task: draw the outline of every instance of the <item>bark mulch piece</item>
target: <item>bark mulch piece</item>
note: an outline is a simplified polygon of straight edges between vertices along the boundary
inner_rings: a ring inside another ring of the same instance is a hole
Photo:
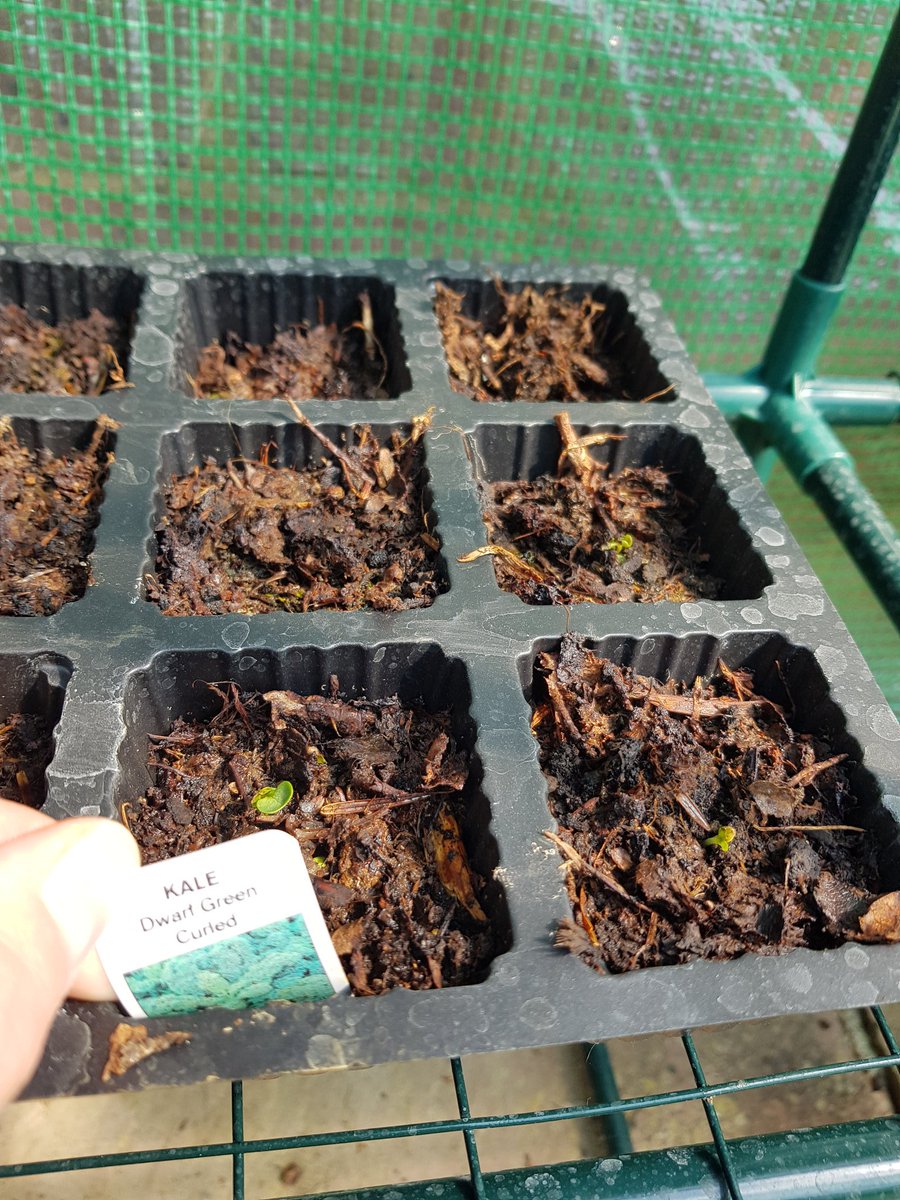
[[[532,481],[502,481],[484,485],[484,517],[491,543],[459,558],[465,564],[487,555],[493,556],[498,585],[530,604],[548,604],[685,601],[719,596],[724,583],[703,569],[708,556],[701,552],[688,528],[693,502],[676,490],[668,474],[658,467],[627,467],[610,477],[587,449],[618,436],[600,433],[578,440],[566,412],[555,419],[564,446],[556,476],[544,474]]]
[[[626,384],[628,367],[611,348],[615,338],[606,305],[590,296],[568,296],[565,288],[538,289],[528,284],[520,291],[507,291],[499,279],[493,280],[501,305],[501,313],[488,323],[464,313],[465,295],[444,284],[436,283],[435,311],[441,330],[453,388],[479,402],[501,401],[560,402],[570,403],[618,399],[651,401],[664,393],[641,397],[630,396]]]
[[[0,391],[98,396],[104,393],[129,387],[113,345],[121,341],[120,324],[93,308],[87,317],[67,320],[54,325],[33,318],[21,307],[11,304],[0,308]]]
[[[82,597],[90,581],[88,556],[99,513],[102,490],[112,457],[109,438],[117,423],[102,415],[96,422],[92,437],[86,449],[56,457],[46,449],[31,449],[18,441],[10,418],[0,418],[0,615],[29,616],[54,614],[65,603]]]
[[[415,419],[410,436],[395,432],[383,446],[365,425],[354,429],[351,443],[341,450],[311,426],[297,409],[298,416],[322,443],[329,458],[303,469],[273,466],[265,447],[257,460],[235,459],[221,466],[211,461],[170,482],[165,489],[165,514],[157,529],[156,577],[147,581],[148,595],[167,615],[290,612],[319,609],[396,611],[429,606],[446,587],[439,557],[439,542],[428,530],[424,501],[424,463],[420,441],[431,416]]]
[[[40,808],[44,801],[46,793],[45,773],[53,755],[52,729],[46,718],[38,714],[14,713],[0,723],[0,798],[19,802],[34,808]]]
[[[821,949],[850,941],[900,941],[900,893],[880,893],[876,835],[861,828],[844,761],[822,738],[792,730],[779,706],[754,693],[751,673],[720,665],[713,679],[688,685],[642,677],[586,650],[580,639],[566,635],[558,653],[540,654],[535,674],[533,727],[559,833],[547,835],[563,855],[573,916],[560,924],[556,942],[599,970],[617,973],[649,966],[735,958],[747,952],[779,955],[799,946]]]
[[[157,781],[135,805],[123,805],[123,815],[140,845],[145,862],[152,862],[273,827],[283,829],[299,842],[336,948],[356,995],[376,994],[394,987],[429,989],[471,982],[481,976],[495,951],[491,926],[481,906],[482,882],[470,867],[460,831],[465,815],[469,755],[454,740],[450,715],[402,705],[394,698],[373,702],[338,698],[338,681],[332,677],[330,694],[300,695],[282,689],[263,694],[240,691],[234,684],[210,685],[221,698],[221,710],[205,725],[180,718],[167,735],[152,735],[149,768]],[[288,782],[292,788],[291,800],[279,811],[267,817],[254,806],[260,791]]]
[[[189,1043],[193,1035],[186,1031],[170,1031],[154,1036],[148,1036],[147,1026],[142,1024],[131,1025],[124,1023],[116,1025],[109,1037],[109,1053],[101,1074],[101,1082],[109,1082],[113,1077],[122,1076],[145,1059],[165,1051],[174,1046]]]
[[[277,332],[273,341],[264,347],[245,341],[233,332],[227,333],[223,344],[212,342],[200,351],[196,376],[191,381],[196,397],[209,399],[260,400],[287,398],[301,401],[312,399],[385,399],[390,397],[384,385],[388,370],[387,356],[375,334],[371,302],[366,292],[360,295],[360,320],[343,329],[321,321],[313,326],[297,322]]]

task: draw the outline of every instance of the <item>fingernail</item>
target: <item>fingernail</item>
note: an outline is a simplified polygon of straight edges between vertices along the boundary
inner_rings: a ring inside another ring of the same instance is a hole
[[[73,966],[81,962],[92,947],[107,922],[111,907],[128,883],[128,877],[138,868],[136,848],[127,846],[128,835],[112,821],[101,820],[91,824],[79,838],[56,862],[41,889],[41,898],[66,944]]]

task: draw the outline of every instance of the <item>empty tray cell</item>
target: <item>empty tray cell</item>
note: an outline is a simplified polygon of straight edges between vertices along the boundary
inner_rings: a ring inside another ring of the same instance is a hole
[[[301,424],[233,424],[193,423],[163,438],[154,536],[150,538],[147,593],[166,615],[289,612],[323,609],[396,611],[430,606],[448,584],[431,513],[432,501],[422,441],[410,437],[410,427],[399,424],[350,427],[318,425],[319,438]]]
[[[380,399],[396,397],[411,388],[395,301],[395,288],[375,277],[213,273],[189,280],[180,325],[177,362],[181,381],[191,394],[210,399]]]
[[[435,283],[435,307],[453,388],[477,401],[581,402],[610,400],[671,401],[675,394],[654,358],[622,292],[607,285],[511,283],[445,279]]]
[[[849,941],[897,941],[900,935],[897,895],[890,895],[900,881],[897,820],[883,800],[812,653],[773,633],[607,638],[591,643],[570,635],[555,643],[543,642],[522,664],[551,812],[558,822],[556,842],[565,861],[572,916],[561,923],[557,942],[599,970],[615,972],[708,959],[731,959],[747,953],[782,954],[801,946],[822,950]]]
[[[0,259],[0,391],[82,395],[98,395],[124,385],[131,339],[144,279],[126,267],[102,266],[90,267]]]
[[[0,616],[45,616],[54,613],[66,603],[81,598],[91,580],[89,561],[117,425],[106,416],[94,422],[30,419],[4,416],[0,421]]]
[[[54,732],[61,715],[65,689],[72,672],[71,663],[55,655],[1,654],[0,659],[0,798],[16,801],[40,809],[46,797],[46,771],[55,750]]]
[[[493,877],[498,858],[477,750],[468,676],[461,660],[449,658],[433,643],[225,653],[217,651],[163,652],[128,681],[125,697],[126,734],[121,750],[116,796],[148,862],[267,829],[281,829],[297,838],[320,898],[330,932],[357,996],[375,994],[397,987],[428,989],[477,982],[486,976],[491,960],[510,945],[510,924],[501,887]],[[261,788],[284,791],[285,805],[266,817],[257,808]]]
[[[572,426],[562,413],[552,425],[480,425],[473,435],[473,457],[498,584],[530,604],[690,601],[698,598],[757,599],[773,579],[708,463],[698,440],[667,425]],[[573,448],[561,458],[564,444]]]

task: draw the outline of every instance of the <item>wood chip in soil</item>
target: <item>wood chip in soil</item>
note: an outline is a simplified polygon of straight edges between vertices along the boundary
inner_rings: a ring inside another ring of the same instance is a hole
[[[114,346],[122,344],[120,324],[93,308],[87,317],[67,320],[53,325],[32,317],[21,307],[11,304],[0,308],[0,391],[98,396],[128,386]]]
[[[234,459],[221,465],[209,460],[186,476],[174,477],[165,488],[165,513],[156,531],[158,548],[155,576],[147,581],[148,595],[167,615],[292,612],[320,609],[398,611],[430,606],[447,586],[440,561],[438,541],[430,531],[424,496],[425,471],[420,439],[431,417],[416,420],[411,434],[393,433],[383,445],[366,426],[355,428],[346,447],[325,446],[322,460],[303,468],[275,465],[275,451],[267,446],[256,460]]]
[[[17,440],[10,417],[0,418],[0,615],[29,616],[54,614],[63,604],[82,596],[91,579],[88,557],[98,519],[102,490],[112,457],[109,449],[112,431],[119,426],[109,418],[101,415],[86,449],[54,456],[48,449],[31,449]]]
[[[302,695],[286,690],[257,693],[241,691],[233,684],[211,685],[219,696],[220,710],[206,725],[180,718],[168,732],[152,736],[148,768],[155,781],[142,798],[128,805],[126,819],[149,863],[272,827],[285,830],[299,842],[330,932],[355,994],[377,994],[394,987],[431,989],[478,981],[497,949],[488,915],[483,883],[467,856],[470,754],[455,740],[450,714],[401,704],[396,698],[374,701],[340,699],[338,681],[333,678],[328,694]],[[282,811],[263,817],[252,802],[258,791],[290,781],[293,797]]]
[[[52,729],[46,718],[39,714],[13,713],[0,723],[0,798],[19,802],[33,808],[40,808],[46,796],[45,772],[53,756]]]
[[[700,548],[690,526],[694,507],[690,499],[678,490],[674,478],[659,467],[626,467],[612,475],[589,454],[589,447],[617,438],[606,433],[577,438],[567,412],[556,417],[563,448],[557,474],[543,474],[533,480],[501,481],[482,485],[483,513],[490,543],[459,558],[466,564],[486,555],[492,557],[499,586],[533,605],[668,601],[677,603],[720,596],[724,583],[706,568],[707,556]]]
[[[885,894],[879,873],[877,837],[865,829],[860,805],[849,787],[849,763],[821,737],[793,730],[783,710],[755,692],[752,675],[720,665],[712,679],[687,685],[644,677],[594,654],[576,636],[566,635],[558,653],[541,653],[536,664],[532,721],[558,832],[547,834],[562,854],[573,915],[559,927],[556,943],[599,970],[613,973],[698,959],[732,959],[745,953],[782,954],[802,945],[819,950],[849,941],[900,941],[900,902],[896,893]]]
[[[147,1026],[141,1024],[135,1025],[120,1023],[113,1030],[109,1038],[109,1053],[101,1074],[101,1082],[107,1083],[114,1077],[122,1076],[139,1063],[147,1058],[165,1051],[174,1046],[191,1042],[192,1034],[185,1031],[170,1031],[154,1036],[148,1036]]]
[[[196,396],[210,399],[259,400],[290,398],[295,400],[386,399],[390,394],[386,387],[388,364],[386,353],[375,333],[372,307],[367,293],[359,296],[359,319],[343,329],[334,323],[293,324],[277,332],[272,342],[265,346],[245,341],[235,332],[229,331],[222,342],[213,342],[201,349],[196,374],[191,380]]]
[[[479,402],[514,401],[574,403],[612,399],[650,400],[657,396],[631,396],[627,387],[627,367],[613,348],[615,337],[607,306],[593,297],[572,295],[564,288],[552,287],[541,290],[527,283],[520,291],[508,290],[498,278],[493,281],[501,311],[488,322],[465,313],[466,295],[439,281],[435,286],[435,308],[453,388]]]

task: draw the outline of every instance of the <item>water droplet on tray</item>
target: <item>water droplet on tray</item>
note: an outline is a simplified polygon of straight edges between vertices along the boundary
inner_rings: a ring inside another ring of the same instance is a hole
[[[134,361],[143,365],[154,366],[168,362],[172,357],[174,349],[172,338],[156,327],[148,327],[140,330],[135,338],[132,350],[132,357]]]
[[[761,526],[757,532],[757,537],[768,545],[775,546],[780,546],[785,544],[785,538],[781,532],[768,526]]]
[[[241,648],[245,643],[249,635],[250,627],[246,621],[237,621],[229,624],[222,630],[221,637],[223,642],[229,649],[236,650]]]

